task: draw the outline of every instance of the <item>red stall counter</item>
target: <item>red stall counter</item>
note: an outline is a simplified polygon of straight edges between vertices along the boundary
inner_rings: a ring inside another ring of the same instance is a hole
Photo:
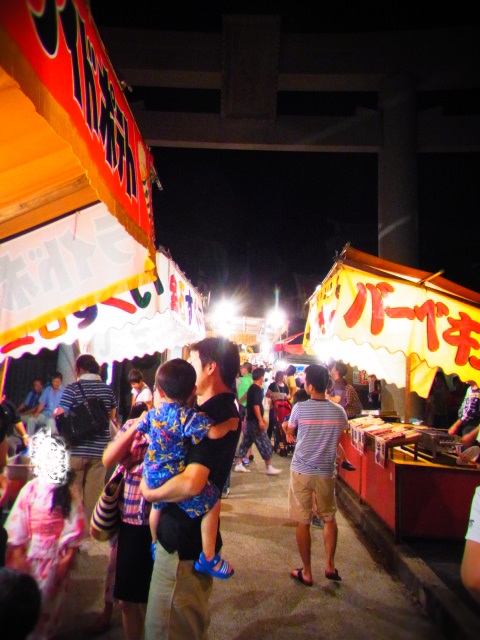
[[[471,503],[476,487],[480,485],[480,472],[479,468],[456,466],[454,457],[439,456],[434,462],[417,455],[413,445],[403,446],[389,446],[384,467],[376,463],[373,442],[368,438],[362,455],[353,447],[349,433],[344,433],[340,441],[346,452],[348,458],[357,469],[353,473],[339,468],[339,477],[353,490],[360,500],[369,506],[394,534],[396,541],[406,538],[427,538],[460,541],[464,539],[469,517]]]

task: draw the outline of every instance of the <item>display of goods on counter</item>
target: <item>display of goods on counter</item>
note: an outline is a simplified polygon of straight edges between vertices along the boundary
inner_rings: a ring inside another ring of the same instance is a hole
[[[412,425],[406,425],[402,423],[385,423],[382,419],[369,416],[358,418],[349,421],[350,426],[356,429],[360,428],[366,433],[373,437],[379,436],[386,441],[402,438],[413,438],[417,436],[417,433]]]
[[[349,420],[349,424],[354,427],[367,428],[372,426],[386,425],[385,421],[378,417],[368,415],[357,418]]]

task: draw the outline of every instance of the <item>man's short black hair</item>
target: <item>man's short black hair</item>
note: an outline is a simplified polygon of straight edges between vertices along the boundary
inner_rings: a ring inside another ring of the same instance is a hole
[[[240,365],[240,367],[244,367],[247,371],[247,372],[251,374],[252,372],[252,364],[248,361],[246,361]]]
[[[196,379],[196,373],[194,367],[188,362],[180,358],[176,358],[166,362],[159,367],[157,371],[155,381],[156,387],[162,390],[166,397],[172,400],[185,403],[191,396],[194,390]]]
[[[198,352],[202,368],[211,363],[216,363],[221,378],[224,384],[230,389],[234,387],[236,378],[240,368],[240,356],[238,346],[234,343],[227,339],[222,337],[210,337],[202,340],[190,346],[190,351]]]
[[[127,377],[128,377],[128,382],[131,383],[138,383],[142,382],[144,378],[142,372],[138,369],[135,368],[130,370]]]
[[[253,370],[252,377],[253,381],[256,381],[260,379],[265,376],[265,369],[262,367],[257,367],[257,368]]]
[[[323,365],[319,364],[313,364],[306,367],[305,372],[305,385],[312,385],[316,391],[320,393],[324,393],[327,387],[329,379],[329,373],[327,367]]]
[[[92,354],[82,354],[77,357],[75,365],[78,372],[80,370],[98,375],[100,372],[100,366]]]

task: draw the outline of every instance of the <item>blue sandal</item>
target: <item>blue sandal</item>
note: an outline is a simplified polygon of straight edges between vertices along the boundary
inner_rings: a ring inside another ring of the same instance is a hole
[[[221,579],[227,579],[234,575],[234,571],[228,562],[222,559],[217,553],[211,561],[207,560],[202,551],[198,560],[194,562],[194,567],[198,572],[212,576]],[[216,570],[215,567],[221,561],[220,567]]]

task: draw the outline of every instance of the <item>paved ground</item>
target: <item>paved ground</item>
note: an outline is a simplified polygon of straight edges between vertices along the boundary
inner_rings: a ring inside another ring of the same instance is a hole
[[[461,581],[459,568],[461,564],[465,543],[464,542],[448,541],[414,540],[408,540],[407,543],[415,555],[421,558],[429,568],[433,570],[446,586],[474,612],[480,615],[480,605],[473,600],[464,587]]]
[[[264,473],[264,465],[252,463],[252,474],[232,473],[231,497],[222,501],[222,528],[224,539],[224,554],[234,565],[237,574],[229,581],[216,581],[212,598],[211,640],[264,640],[273,634],[276,639],[325,640],[344,637],[355,640],[376,638],[394,640],[439,640],[455,637],[443,633],[426,614],[414,592],[388,568],[385,551],[374,545],[351,515],[351,509],[341,510],[338,516],[339,538],[337,566],[344,580],[339,584],[324,579],[322,530],[313,529],[314,587],[307,588],[289,578],[290,569],[300,566],[295,543],[295,530],[287,515],[287,490],[290,459],[275,457],[274,464],[284,470],[280,477],[267,477]],[[78,566],[73,575],[61,634],[57,640],[78,640],[91,637],[86,630],[102,606],[103,586],[108,553],[108,544],[91,541],[79,555]],[[102,638],[112,640],[123,638],[119,610],[115,608],[113,626]]]
[[[460,575],[460,565],[463,552],[463,543],[442,541],[415,540],[404,541],[400,544],[395,544],[393,535],[368,507],[362,504],[345,483],[338,482],[338,495],[344,512],[348,514],[349,520],[363,532],[382,558],[382,562],[394,575],[400,579],[421,604],[422,609],[444,634],[449,638],[467,639],[480,638],[480,605],[473,600],[461,584]]]

